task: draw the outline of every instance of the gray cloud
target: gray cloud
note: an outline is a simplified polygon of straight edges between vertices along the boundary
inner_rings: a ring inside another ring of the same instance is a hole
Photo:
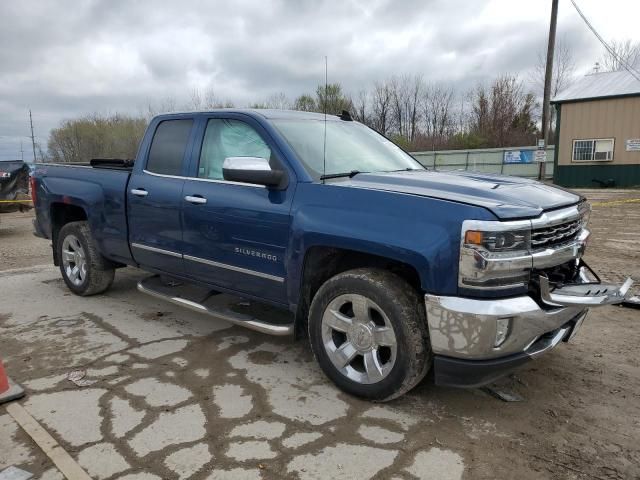
[[[94,112],[140,113],[149,104],[175,97],[177,107],[187,102],[192,90],[213,88],[219,98],[232,100],[239,105],[259,101],[276,92],[285,92],[291,99],[304,92],[313,92],[324,77],[324,55],[329,57],[329,81],[338,81],[352,94],[396,73],[422,74],[426,80],[450,83],[462,92],[501,73],[515,73],[527,80],[544,45],[547,31],[546,20],[522,14],[488,23],[481,19],[489,2],[474,1],[418,0],[267,1],[209,2],[204,0],[137,2],[122,0],[95,0],[83,2],[63,1],[54,2],[1,2],[0,17],[4,20],[0,38],[0,160],[17,156],[21,138],[28,153],[28,108],[33,110],[37,138],[44,147],[49,131],[65,119]],[[581,67],[591,64],[601,52],[574,15],[561,17],[559,37],[567,38]]]

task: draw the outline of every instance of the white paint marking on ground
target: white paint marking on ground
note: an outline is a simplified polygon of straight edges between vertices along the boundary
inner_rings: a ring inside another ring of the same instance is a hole
[[[161,382],[155,378],[150,377],[141,379],[124,387],[126,392],[136,396],[143,397],[147,404],[153,407],[166,406],[173,406],[183,402],[192,397],[192,393],[187,389],[172,383],[165,383]]]
[[[141,473],[135,473],[126,475],[118,478],[118,480],[162,480],[161,478],[155,475],[149,473],[143,472],[139,472]]]
[[[59,375],[54,375],[31,380],[24,382],[20,382],[25,386],[31,391],[40,391],[49,389],[55,387],[57,384],[66,379],[66,374],[57,374]]]
[[[100,429],[102,418],[99,405],[99,400],[108,390],[88,388],[80,390],[68,390],[52,393],[45,393],[31,396],[24,406],[32,415],[57,433],[64,440],[74,446],[78,446],[103,440]]]
[[[297,448],[311,442],[316,440],[322,436],[322,434],[318,432],[298,432],[300,433],[295,433],[289,437],[283,440],[282,443],[285,448]]]
[[[194,475],[207,463],[212,459],[212,455],[210,454],[209,447],[206,443],[200,443],[190,447],[184,448],[173,453],[166,458],[164,464],[171,470],[179,475],[180,480],[189,479]]]
[[[253,407],[253,403],[252,396],[244,393],[244,389],[241,385],[227,384],[213,387],[213,400],[220,410],[220,418],[239,418],[248,414]]]
[[[399,411],[395,410],[388,406],[374,406],[367,410],[363,414],[364,417],[388,420],[395,422],[404,429],[407,430],[412,426],[418,423],[418,419],[412,416]]]
[[[280,422],[269,422],[261,420],[246,424],[234,427],[229,436],[232,437],[238,436],[239,437],[247,437],[261,439],[272,439],[281,437],[286,427],[286,425]]]
[[[81,451],[78,456],[78,463],[87,470],[92,477],[100,480],[110,477],[117,473],[130,469],[130,465],[116,449],[113,444],[105,442],[93,445]]]
[[[464,470],[464,464],[461,456],[454,452],[437,448],[432,448],[426,452],[423,451],[416,454],[413,464],[405,470],[419,478],[431,478],[441,480],[461,480]]]
[[[111,429],[114,435],[119,438],[123,437],[140,423],[145,416],[145,412],[142,410],[137,410],[133,407],[131,405],[129,401],[115,396],[111,401],[110,406],[111,414]]]
[[[404,439],[404,435],[399,433],[388,430],[377,426],[361,425],[357,432],[364,438],[375,443],[382,444],[396,443],[401,441]]]
[[[68,480],[91,480],[91,478],[82,468],[56,441],[19,403],[12,403],[6,406],[6,410],[23,429],[52,461]]]
[[[31,478],[33,474],[25,470],[23,470],[14,466],[11,466],[1,471],[0,472],[0,480],[27,480]]]
[[[251,470],[240,468],[237,468],[229,470],[213,470],[207,480],[259,480],[262,478],[259,470]]]
[[[172,412],[162,412],[153,423],[135,435],[129,443],[138,456],[144,456],[151,452],[159,450],[167,446],[199,440],[205,436],[206,432],[205,427],[206,419],[199,404],[185,406]]]
[[[381,470],[392,465],[398,453],[394,450],[385,450],[377,448],[343,443],[340,443],[334,446],[326,447],[316,454],[308,454],[295,457],[288,465],[288,472],[297,472],[300,480],[321,480],[329,478],[337,480],[369,479]]]
[[[268,459],[274,458],[277,456],[277,452],[273,451],[269,443],[265,441],[245,441],[243,442],[235,442],[230,444],[228,449],[226,455],[239,461]]]
[[[296,351],[285,346],[268,343],[264,343],[250,350],[243,350],[227,359],[234,369],[246,371],[245,376],[251,382],[262,385],[266,389],[268,400],[274,413],[295,421],[308,422],[314,425],[320,425],[343,417],[347,414],[348,404],[339,397],[340,393],[323,375],[315,362],[301,362]],[[268,362],[257,362],[252,360],[255,355],[271,354]],[[296,369],[290,366],[296,364]]]
[[[195,369],[193,373],[197,376],[201,378],[206,378],[208,377],[210,373],[209,369],[203,368],[199,368],[201,369]]]

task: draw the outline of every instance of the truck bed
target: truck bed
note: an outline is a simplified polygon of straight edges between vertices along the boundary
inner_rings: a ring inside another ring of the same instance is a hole
[[[52,234],[51,207],[56,204],[71,204],[83,210],[94,234],[101,252],[109,259],[124,263],[132,263],[132,258],[128,243],[128,236],[126,192],[131,169],[123,166],[105,165],[94,168],[89,164],[40,164],[34,173],[38,185],[38,191],[36,197],[36,208],[38,215],[38,223],[35,230],[47,238],[51,238]]]

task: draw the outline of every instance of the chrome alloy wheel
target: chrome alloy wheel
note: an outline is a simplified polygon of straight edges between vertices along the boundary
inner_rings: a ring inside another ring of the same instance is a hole
[[[75,235],[68,235],[63,239],[62,250],[62,262],[67,277],[75,286],[79,286],[83,284],[87,276],[87,266],[86,255],[81,243]]]
[[[374,302],[365,296],[357,294],[343,294],[332,300],[326,308],[322,318],[322,339],[327,355],[335,367],[345,376],[351,380],[361,384],[373,384],[381,381],[390,373],[396,361],[397,343],[392,324],[383,310]]]

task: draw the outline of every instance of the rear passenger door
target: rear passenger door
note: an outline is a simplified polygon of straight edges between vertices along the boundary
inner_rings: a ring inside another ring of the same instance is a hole
[[[283,160],[270,138],[258,123],[250,117],[229,113],[201,119],[205,124],[198,143],[199,151],[195,148],[192,156],[191,177],[186,180],[183,192],[184,260],[186,273],[201,281],[278,303],[286,303],[286,249],[289,237],[291,202],[295,187],[295,178]],[[283,190],[270,189],[263,186],[227,181],[223,179],[222,164],[227,157],[257,157],[269,159],[272,165],[285,170],[288,176],[288,187]]]
[[[181,118],[161,120],[157,125],[143,165],[137,165],[130,179],[127,192],[128,204],[129,235],[132,253],[136,262],[149,269],[182,275],[184,271],[182,256],[183,246],[181,214],[185,170],[192,140],[194,120]]]

